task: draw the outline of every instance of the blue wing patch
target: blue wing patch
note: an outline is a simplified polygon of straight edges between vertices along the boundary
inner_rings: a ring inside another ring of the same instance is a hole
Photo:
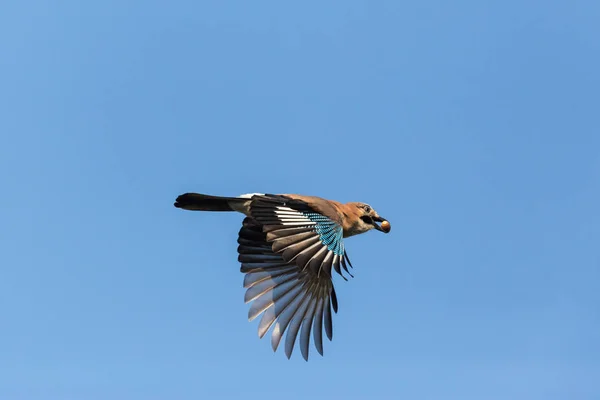
[[[343,228],[328,218],[318,213],[310,212],[303,212],[304,215],[312,221],[316,223],[315,230],[319,235],[322,243],[331,251],[335,254],[342,256],[344,255],[343,234]]]

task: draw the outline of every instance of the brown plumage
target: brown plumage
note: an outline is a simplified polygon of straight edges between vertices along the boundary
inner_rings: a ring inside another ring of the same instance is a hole
[[[251,321],[262,314],[258,332],[261,338],[273,327],[271,338],[273,350],[277,349],[286,331],[285,352],[289,359],[299,333],[301,353],[308,360],[310,333],[312,329],[316,350],[323,355],[322,331],[323,325],[329,340],[333,338],[332,311],[337,312],[338,304],[332,281],[332,269],[347,280],[341,270],[352,276],[347,269],[351,265],[344,247],[343,238],[363,233],[373,229],[385,231],[378,223],[387,222],[365,203],[342,203],[316,197],[291,194],[278,195],[266,194],[253,194],[236,197],[220,197],[187,192],[176,199],[175,207],[199,211],[237,211],[246,215],[238,235],[238,260],[241,264],[241,272],[245,274],[244,285],[246,289],[245,302],[252,302],[247,316]]]

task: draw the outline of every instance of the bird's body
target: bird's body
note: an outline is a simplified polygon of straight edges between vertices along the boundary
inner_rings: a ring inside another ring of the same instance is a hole
[[[235,197],[221,197],[187,192],[176,199],[175,207],[198,211],[235,211],[246,215],[238,236],[238,259],[241,263],[241,272],[245,273],[244,285],[246,289],[245,302],[253,302],[248,315],[250,321],[262,313],[258,336],[262,338],[273,324],[272,345],[275,351],[287,328],[285,348],[286,356],[290,357],[299,331],[302,356],[307,360],[311,328],[317,350],[323,355],[322,330],[323,324],[328,338],[332,339],[331,307],[337,313],[337,300],[332,281],[332,268],[345,279],[342,269],[351,276],[347,267],[350,263],[344,247],[343,239],[375,229],[388,233],[390,225],[365,203],[342,203],[317,197],[288,194],[279,195],[254,193]]]

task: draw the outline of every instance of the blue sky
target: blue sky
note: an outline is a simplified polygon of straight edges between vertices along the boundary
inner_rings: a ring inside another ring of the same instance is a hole
[[[90,2],[9,1],[0,6],[0,166],[2,170],[0,316],[0,399],[167,399],[232,398],[459,399],[596,399],[600,397],[600,285],[600,194],[600,3],[592,1],[336,1],[332,2],[230,1],[117,1]],[[347,201],[367,201],[394,225],[391,235],[372,232],[345,242],[356,274],[352,281],[335,280],[341,310],[334,318],[334,341],[325,343],[325,358],[312,351],[307,364],[296,349],[291,360],[256,336],[257,321],[248,324],[236,248],[241,215],[184,212],[171,206],[176,195],[190,191],[227,196],[250,192],[300,193]]]

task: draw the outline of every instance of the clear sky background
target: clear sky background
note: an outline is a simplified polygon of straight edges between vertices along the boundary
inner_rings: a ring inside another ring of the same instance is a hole
[[[16,1],[0,5],[0,269],[0,399],[272,399],[600,399],[600,3],[596,1],[300,1]],[[325,358],[312,348],[308,364],[296,349],[291,360],[256,336],[258,321],[248,323],[236,248],[242,215],[182,212],[171,205],[177,195],[189,191],[221,195],[259,192],[312,194],[343,201],[366,201],[393,224],[391,235],[372,232],[346,241],[356,278],[348,282],[335,278],[341,310],[334,317],[334,341],[325,341]]]

